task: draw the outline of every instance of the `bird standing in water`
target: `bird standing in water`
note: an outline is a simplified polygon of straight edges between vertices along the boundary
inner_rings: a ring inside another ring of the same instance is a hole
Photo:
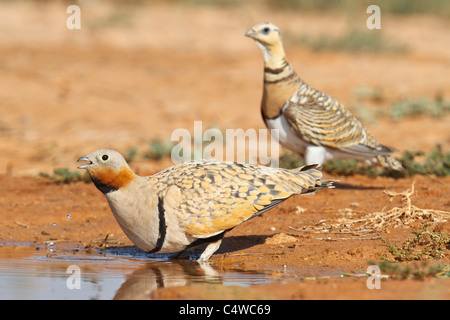
[[[332,188],[332,181],[321,178],[323,174],[312,165],[290,170],[253,165],[210,160],[204,161],[190,161],[172,166],[154,175],[143,177],[134,173],[121,154],[113,150],[101,149],[79,159],[88,162],[78,167],[87,170],[95,186],[104,194],[117,221],[124,232],[131,241],[144,251],[166,253],[187,251],[203,243],[209,243],[198,261],[207,261],[218,248],[225,233],[240,224],[270,209],[294,195],[308,193],[323,188]]]

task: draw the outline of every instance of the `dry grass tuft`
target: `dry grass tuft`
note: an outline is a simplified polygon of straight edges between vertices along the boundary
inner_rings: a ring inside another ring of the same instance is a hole
[[[293,230],[305,232],[333,234],[350,234],[358,236],[374,233],[378,234],[378,232],[382,231],[389,227],[407,227],[415,221],[432,222],[444,222],[450,220],[450,212],[431,209],[422,209],[412,204],[412,196],[415,194],[413,182],[411,189],[399,193],[386,190],[383,193],[389,197],[391,203],[395,197],[401,197],[403,205],[402,207],[395,207],[387,211],[375,212],[366,214],[347,208],[342,211],[347,216],[343,218],[339,218],[334,221],[322,220],[314,225],[310,225],[300,228],[289,227]],[[355,238],[358,239],[375,239],[373,238]],[[334,240],[329,238],[323,240]],[[353,238],[345,238],[348,239],[355,239]]]

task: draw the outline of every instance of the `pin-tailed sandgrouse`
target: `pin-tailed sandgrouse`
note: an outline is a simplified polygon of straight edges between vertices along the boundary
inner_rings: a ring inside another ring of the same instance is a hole
[[[398,170],[402,169],[401,163],[389,155],[393,150],[380,144],[342,104],[331,96],[312,88],[297,75],[287,60],[283,47],[279,28],[272,23],[260,23],[253,26],[245,35],[253,38],[262,52],[264,60],[264,84],[262,101],[261,105],[262,115],[267,127],[271,129],[279,129],[280,144],[291,150],[304,156],[306,164],[322,164],[325,160],[350,158],[371,163],[377,163]]]

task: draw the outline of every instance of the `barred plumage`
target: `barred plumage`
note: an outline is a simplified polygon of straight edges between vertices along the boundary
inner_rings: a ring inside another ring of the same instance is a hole
[[[218,248],[225,233],[240,224],[272,208],[293,195],[308,193],[323,188],[332,188],[332,180],[321,179],[322,173],[315,169],[315,165],[289,170],[254,165],[213,161],[193,161],[175,165],[152,176],[142,177],[135,174],[130,168],[122,156],[116,151],[102,149],[78,160],[89,162],[79,167],[87,170],[97,188],[104,193],[116,219],[126,235],[140,248],[149,252],[176,252],[191,248],[205,242],[210,243],[200,257],[199,261],[206,261]]]
[[[278,27],[270,23],[260,23],[251,28],[246,35],[254,39],[263,53],[264,61],[264,84],[261,108],[263,118],[269,129],[280,129],[280,143],[289,149],[304,155],[307,164],[315,163],[322,165],[325,160],[335,158],[351,158],[372,163],[377,163],[398,170],[402,169],[402,165],[388,154],[394,152],[389,148],[380,144],[364,127],[339,101],[320,91],[313,89],[298,76],[287,61]]]

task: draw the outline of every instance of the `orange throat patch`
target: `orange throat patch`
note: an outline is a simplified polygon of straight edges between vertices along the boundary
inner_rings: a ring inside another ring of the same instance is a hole
[[[95,185],[98,189],[104,193],[106,193],[127,187],[135,177],[135,173],[125,166],[122,166],[119,172],[111,168],[101,168],[94,171],[90,171],[89,173]]]

